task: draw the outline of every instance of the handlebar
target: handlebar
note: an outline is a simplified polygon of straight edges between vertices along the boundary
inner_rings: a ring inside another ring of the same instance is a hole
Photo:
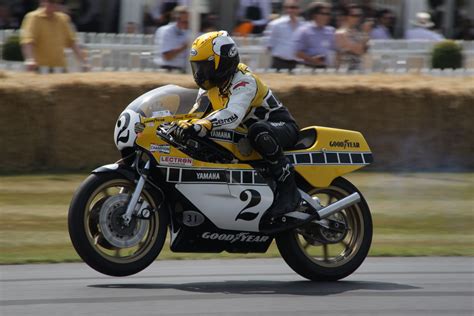
[[[191,156],[199,156],[199,158],[204,158],[206,148],[209,152],[208,156],[214,157],[209,160],[217,160],[228,163],[234,161],[235,157],[228,151],[206,137],[193,136],[189,136],[182,141],[173,136],[178,127],[176,124],[171,123],[162,123],[158,128],[156,132],[158,136],[173,146]]]
[[[168,123],[164,123],[160,125],[159,125],[157,130],[156,132],[157,136],[158,136],[163,139],[167,142],[176,147],[179,149],[182,149],[183,145],[176,139],[173,136],[174,131],[177,129],[177,125]]]

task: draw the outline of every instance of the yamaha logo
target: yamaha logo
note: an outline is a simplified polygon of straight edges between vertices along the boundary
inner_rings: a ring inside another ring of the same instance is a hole
[[[228,140],[232,140],[232,136],[231,132],[227,131],[219,130],[212,130],[210,136],[212,137],[220,139]]]
[[[220,174],[218,173],[205,173],[197,172],[196,175],[198,180],[220,180]]]

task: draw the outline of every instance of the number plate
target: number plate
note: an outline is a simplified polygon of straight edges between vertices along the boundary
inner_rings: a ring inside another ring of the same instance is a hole
[[[183,224],[190,227],[195,227],[201,225],[204,221],[204,217],[201,213],[194,211],[184,211],[183,214]]]

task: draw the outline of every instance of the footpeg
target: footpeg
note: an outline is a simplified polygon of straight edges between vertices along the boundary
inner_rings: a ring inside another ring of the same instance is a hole
[[[273,234],[297,228],[314,221],[319,221],[322,219],[329,217],[334,214],[357,203],[361,200],[360,196],[357,192],[329,205],[324,207],[320,205],[319,200],[314,198],[303,192],[302,196],[304,200],[314,212],[308,213],[297,211],[290,212],[283,215],[285,219],[284,225],[277,227],[272,227],[275,223],[273,218],[270,220],[270,229],[261,229],[260,232],[266,234]],[[293,218],[297,221],[294,223],[287,223],[289,218]]]

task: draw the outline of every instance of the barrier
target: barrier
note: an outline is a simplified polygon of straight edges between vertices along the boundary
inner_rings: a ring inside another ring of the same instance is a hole
[[[273,90],[281,101],[290,109],[300,126],[319,125],[360,131],[366,137],[375,157],[375,163],[367,169],[384,171],[403,170],[419,171],[426,170],[474,170],[474,158],[472,154],[474,127],[471,122],[474,115],[474,78],[434,77],[401,74],[389,75],[341,76],[319,72],[313,76],[303,73],[297,76],[265,74],[261,77]],[[0,146],[3,150],[0,160],[0,172],[22,172],[44,170],[87,170],[118,159],[119,155],[113,143],[112,135],[117,117],[129,102],[145,92],[162,85],[170,83],[194,87],[192,76],[186,75],[140,73],[65,74],[43,75],[20,73],[6,73],[0,81],[0,118],[4,118],[0,126]]]
[[[77,33],[78,42],[88,54],[89,63],[93,65],[94,71],[110,70],[115,71],[121,70],[130,71],[140,70],[151,71],[157,67],[153,61],[153,56],[156,49],[154,42],[154,35],[142,34],[85,33]],[[378,40],[370,42],[370,49],[364,60],[365,69],[369,72],[387,72],[391,73],[391,69],[396,69],[402,72],[416,69],[420,71],[431,66],[431,51],[436,42],[415,40]],[[264,44],[265,37],[235,37],[240,53],[242,61],[254,69],[268,69],[271,57]],[[463,68],[470,69],[474,68],[474,41],[457,41],[463,48],[465,59]],[[71,52],[66,50],[69,69],[73,71],[80,71],[77,63]],[[0,30],[0,47],[9,36],[17,34],[18,30]],[[9,69],[13,71],[20,71],[17,66],[12,66],[0,59],[0,67]],[[345,73],[343,70],[335,73]],[[469,69],[465,73],[470,73]]]

